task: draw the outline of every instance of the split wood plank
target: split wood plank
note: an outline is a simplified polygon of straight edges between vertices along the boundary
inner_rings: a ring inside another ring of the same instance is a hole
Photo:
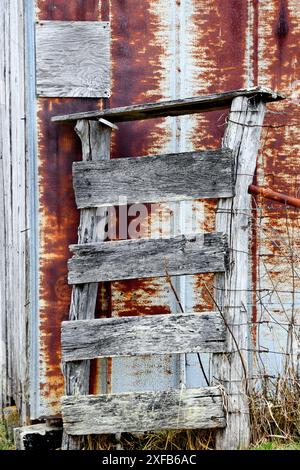
[[[107,109],[102,111],[97,110],[72,114],[57,116],[52,117],[52,121],[70,121],[80,119],[88,119],[92,120],[102,118],[107,119],[112,122],[121,122],[147,119],[171,116],[176,116],[216,110],[225,108],[230,106],[233,99],[239,96],[250,97],[257,96],[261,96],[264,101],[269,102],[280,100],[284,98],[284,96],[265,87],[252,87],[254,88],[240,89],[231,91],[176,100],[158,102],[154,103],[145,103],[124,107]]]
[[[69,273],[68,279],[70,284],[77,284],[106,281],[155,277],[162,277],[167,275],[177,275],[216,272],[225,272],[227,263],[228,255],[226,236],[221,233],[206,233],[189,236],[182,235],[171,238],[151,239],[136,239],[81,245],[71,245],[70,249],[76,254],[68,261]]]
[[[216,304],[222,309],[226,324],[230,325],[227,334],[228,353],[221,355],[213,355],[213,375],[215,383],[222,384],[226,390],[228,398],[228,415],[227,428],[217,434],[216,441],[216,448],[226,450],[248,448],[250,441],[250,423],[249,419],[248,388],[247,384],[248,378],[249,322],[252,313],[248,311],[249,277],[249,266],[250,252],[249,248],[252,213],[251,202],[251,197],[248,193],[248,187],[254,176],[262,126],[265,112],[265,102],[261,99],[249,100],[245,97],[239,97],[234,100],[231,107],[228,125],[223,138],[223,146],[233,150],[236,177],[234,198],[219,200],[216,218],[216,229],[227,233],[231,256],[228,272],[216,275]]]
[[[226,424],[225,413],[223,407],[223,398],[219,387],[207,387],[207,388],[172,390],[157,392],[120,393],[108,395],[67,397],[62,398],[62,409],[64,428],[68,434],[79,435],[99,434],[129,432],[137,432],[167,429],[204,429],[223,428]]]
[[[217,150],[151,156],[143,157],[114,159],[108,162],[74,162],[73,167],[73,182],[77,206],[78,208],[108,206],[124,204],[124,196],[127,204],[142,203],[156,203],[168,201],[188,200],[198,198],[220,198],[233,196],[233,172],[231,150],[221,149]]]
[[[71,97],[106,98],[110,96],[110,27],[109,22],[89,21],[41,21],[36,24],[36,60],[37,94],[46,97]]]
[[[78,121],[75,129],[81,140],[82,144],[82,159],[86,161],[106,159],[110,159],[110,146],[111,128],[97,122],[92,122],[87,121]],[[95,310],[98,288],[98,283],[90,283],[88,284],[73,286],[71,300],[69,316],[69,320],[80,320],[93,319],[95,315]],[[89,390],[90,365],[89,360],[63,364],[65,380],[65,391],[66,395],[88,394]],[[78,243],[83,244],[104,239],[104,225],[100,228],[96,222],[96,209],[82,209],[80,212],[80,223],[78,231]],[[81,439],[68,436],[64,433],[63,438],[62,449],[79,450],[82,443]]]
[[[62,357],[64,361],[73,361],[105,357],[147,355],[154,354],[158,355],[175,353],[218,352],[225,352],[225,325],[219,313],[213,312],[201,313],[156,315],[138,317],[132,317],[110,318],[62,323]]]

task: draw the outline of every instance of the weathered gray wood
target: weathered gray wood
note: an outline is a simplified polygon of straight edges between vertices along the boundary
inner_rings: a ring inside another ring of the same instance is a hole
[[[223,428],[226,424],[222,395],[219,387],[208,387],[208,388],[172,390],[157,392],[123,393],[109,395],[66,397],[62,398],[62,410],[64,427],[67,433],[73,435],[79,435],[145,431],[167,429],[204,429]]]
[[[214,198],[231,197],[233,193],[233,172],[231,151],[223,150],[213,150],[209,151],[178,153],[180,154],[159,155],[144,157],[114,159],[108,162],[74,162],[73,167],[73,181],[76,200],[78,208],[108,206],[123,204],[126,196],[127,204],[148,202],[153,203],[169,201],[187,200],[197,198]]]
[[[62,356],[64,361],[71,361],[104,357],[144,355],[201,352],[225,352],[225,325],[219,313],[213,312],[203,313],[159,315],[137,317],[129,317],[111,318],[62,323]]]
[[[111,128],[98,122],[84,121],[78,121],[75,129],[82,142],[82,159],[85,161],[105,159],[110,159],[110,144]],[[69,320],[85,320],[94,318],[98,287],[98,283],[91,283],[73,287],[69,315]],[[90,366],[89,361],[83,361],[64,364],[63,365],[65,380],[65,391],[67,395],[86,394],[89,392],[89,382]],[[78,231],[78,241],[80,244],[89,243],[103,239],[104,235],[104,226],[100,227],[97,225],[96,209],[83,209],[80,213],[80,223]],[[82,443],[81,439],[69,437],[64,433],[63,438],[62,448],[72,450],[80,449]]]
[[[225,271],[227,260],[227,246],[226,237],[220,233],[206,233],[191,237],[179,236],[168,239],[140,239],[116,241],[84,245],[73,245],[69,248],[76,253],[69,261],[69,275],[68,279],[70,284],[80,284],[90,282],[94,282],[153,277],[162,277],[167,274],[176,275]]]
[[[259,95],[267,102],[282,100],[284,96],[265,87],[252,87],[254,88],[241,89],[220,93],[216,93],[209,95],[199,96],[177,100],[165,101],[154,103],[145,103],[119,108],[114,108],[101,111],[98,110],[52,117],[52,121],[67,121],[81,119],[95,119],[104,118],[114,122],[119,122],[148,119],[152,118],[183,115],[222,109],[229,106],[234,98],[240,96],[250,97]]]
[[[216,219],[216,228],[228,234],[231,257],[227,273],[216,275],[216,302],[223,311],[226,324],[230,326],[227,333],[228,354],[213,356],[213,376],[216,382],[224,386],[228,394],[228,421],[226,429],[217,435],[216,446],[220,449],[234,449],[247,448],[250,441],[249,407],[247,394],[249,333],[248,323],[252,313],[247,311],[249,286],[249,244],[252,213],[250,197],[248,193],[248,187],[252,181],[255,169],[261,131],[265,110],[265,103],[261,100],[254,102],[240,96],[233,101],[229,117],[229,121],[223,140],[223,146],[233,150],[235,161],[236,180],[235,187],[235,198],[219,200]]]
[[[50,97],[110,97],[110,28],[108,22],[90,21],[43,21],[36,24],[36,63],[37,91],[38,95]]]
[[[28,325],[31,314],[34,318],[32,302],[29,306],[28,288],[29,282],[28,264],[29,238],[34,238],[34,232],[31,220],[29,223],[29,205],[28,188],[29,184],[28,167],[28,141],[26,137],[25,104],[26,91],[25,74],[25,33],[24,0],[1,0],[0,5],[0,190],[0,251],[1,255],[0,272],[0,409],[10,403],[15,402],[22,422],[28,418],[28,388],[29,356]]]

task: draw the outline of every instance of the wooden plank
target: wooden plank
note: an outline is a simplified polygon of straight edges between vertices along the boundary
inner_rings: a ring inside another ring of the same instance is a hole
[[[36,24],[36,62],[37,94],[41,96],[54,97],[110,97],[110,27],[108,22],[90,21],[42,21]]]
[[[168,429],[204,429],[223,428],[226,424],[225,413],[223,407],[223,398],[219,387],[206,387],[208,388],[173,390],[158,392],[122,393],[109,395],[66,397],[62,397],[62,410],[64,426],[67,433],[73,435],[104,434],[108,433],[133,432]]]
[[[200,352],[225,352],[225,325],[219,313],[213,312],[202,313],[157,315],[138,317],[121,317],[71,322],[67,321],[62,323],[62,357],[64,361],[73,361],[103,357],[127,356]]]
[[[1,220],[0,235],[0,250],[1,254],[0,281],[0,409],[14,402],[18,409],[21,422],[28,420],[28,388],[29,374],[28,325],[32,316],[34,317],[33,293],[29,291],[29,240],[34,238],[33,221],[29,219],[29,187],[33,189],[34,183],[30,179],[28,171],[29,161],[33,156],[28,154],[27,123],[24,117],[27,112],[27,120],[31,118],[25,105],[27,91],[25,79],[26,64],[25,59],[25,24],[23,0],[1,0],[0,5],[0,101],[1,108],[0,129],[0,213]],[[31,396],[31,405],[35,405]]]
[[[231,152],[224,149],[198,152],[191,152],[143,157],[114,159],[108,162],[74,162],[73,167],[73,179],[77,208],[108,206],[123,204],[125,196],[128,204],[137,203],[154,203],[170,201],[188,200],[198,198],[213,198],[232,197],[234,181]]]
[[[82,159],[85,161],[106,159],[110,159],[110,146],[111,128],[97,122],[86,121],[78,121],[75,129],[81,140],[82,144]],[[98,283],[90,283],[88,284],[73,286],[71,300],[69,315],[69,320],[80,320],[93,319],[95,315],[95,311],[98,289]],[[89,387],[90,365],[89,361],[79,361],[81,362],[63,364],[65,380],[65,391],[66,395],[85,394],[89,393]],[[95,223],[96,219],[96,209],[84,209],[80,211],[80,221],[78,233],[78,243],[83,244],[101,240],[104,236],[104,225],[100,227]],[[80,449],[82,443],[81,439],[67,436],[64,432],[62,446],[63,449],[76,450]]]
[[[265,105],[263,101],[250,102],[245,98],[240,97],[235,99],[232,104],[228,124],[223,141],[223,146],[231,148],[234,153],[236,178],[235,191],[235,198],[219,200],[216,219],[216,229],[227,233],[228,237],[232,261],[227,272],[216,276],[216,304],[222,309],[226,324],[230,325],[230,330],[227,330],[228,355],[213,355],[213,373],[216,383],[221,383],[228,392],[228,424],[225,430],[217,434],[216,445],[217,449],[242,449],[248,447],[250,440],[249,408],[247,395],[249,338],[250,334],[248,323],[252,313],[248,311],[249,277],[250,239],[252,215],[251,198],[248,192],[248,187],[252,181],[255,169],[260,137],[265,111]]]
[[[166,275],[177,275],[225,271],[228,257],[226,237],[220,233],[205,233],[189,237],[182,235],[173,238],[157,239],[139,239],[116,241],[84,245],[73,245],[69,248],[76,253],[69,261],[69,275],[68,279],[70,284],[80,284],[90,282],[95,282],[154,277],[162,277]]]
[[[254,88],[241,89],[220,93],[216,93],[208,95],[192,97],[178,100],[165,101],[154,103],[146,103],[117,108],[113,108],[101,111],[98,110],[58,116],[52,117],[52,121],[70,121],[80,119],[88,119],[92,120],[102,118],[108,119],[113,122],[121,122],[139,120],[162,117],[183,115],[209,111],[226,108],[231,105],[232,100],[236,97],[241,96],[249,97],[258,96],[262,96],[266,102],[281,100],[284,96],[265,87],[252,87]]]

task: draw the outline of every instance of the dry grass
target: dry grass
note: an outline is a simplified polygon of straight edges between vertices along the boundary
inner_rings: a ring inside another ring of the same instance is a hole
[[[186,430],[175,430],[171,431],[162,431],[145,433],[140,435],[122,434],[118,441],[113,435],[91,436],[86,438],[84,449],[87,450],[110,450],[118,448],[125,450],[213,450],[214,446],[214,433],[210,431]]]
[[[299,380],[294,372],[291,370],[283,377],[278,377],[274,382],[269,378],[266,379],[264,388],[251,395],[250,400],[252,442],[258,444],[267,440],[279,440],[287,442],[292,442],[300,439],[300,385]]]

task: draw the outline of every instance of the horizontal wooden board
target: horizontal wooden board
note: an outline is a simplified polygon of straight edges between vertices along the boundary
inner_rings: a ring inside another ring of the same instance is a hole
[[[208,388],[173,390],[158,392],[122,393],[109,395],[87,396],[66,396],[62,398],[62,410],[64,429],[68,434],[75,435],[100,434],[126,432],[135,432],[165,429],[204,429],[223,428],[226,424],[225,413],[223,407],[223,401],[220,389],[216,387],[206,387]]]
[[[225,352],[225,325],[219,313],[213,312],[201,313],[158,315],[136,317],[122,317],[77,321],[66,321],[62,323],[62,361],[73,361],[106,357],[180,353],[203,352]]]
[[[69,248],[76,254],[68,261],[69,273],[68,279],[70,284],[77,284],[95,282],[154,277],[162,277],[166,275],[178,275],[225,271],[228,258],[227,238],[222,233],[206,233],[188,237],[182,235],[172,238],[150,239],[138,239],[117,241],[80,245],[73,245]]]
[[[165,201],[186,200],[197,198],[217,198],[232,197],[234,192],[234,184],[232,160],[232,154],[230,150],[216,150],[131,158],[122,158],[99,162],[74,162],[73,167],[73,181],[76,200],[78,208],[123,205],[125,196],[128,204],[137,203],[156,203]]]
[[[95,119],[104,118],[113,122],[119,122],[148,119],[153,118],[182,115],[209,111],[226,108],[230,105],[233,99],[239,96],[243,96],[252,97],[258,95],[263,95],[265,101],[269,102],[283,99],[284,96],[265,87],[252,87],[254,88],[240,89],[226,92],[169,101],[165,101],[154,103],[147,103],[117,108],[113,108],[101,111],[98,110],[58,116],[52,117],[52,121],[69,121],[81,119]]]
[[[36,24],[36,60],[37,94],[41,96],[52,97],[110,97],[110,26],[108,22],[90,21],[41,21]]]

